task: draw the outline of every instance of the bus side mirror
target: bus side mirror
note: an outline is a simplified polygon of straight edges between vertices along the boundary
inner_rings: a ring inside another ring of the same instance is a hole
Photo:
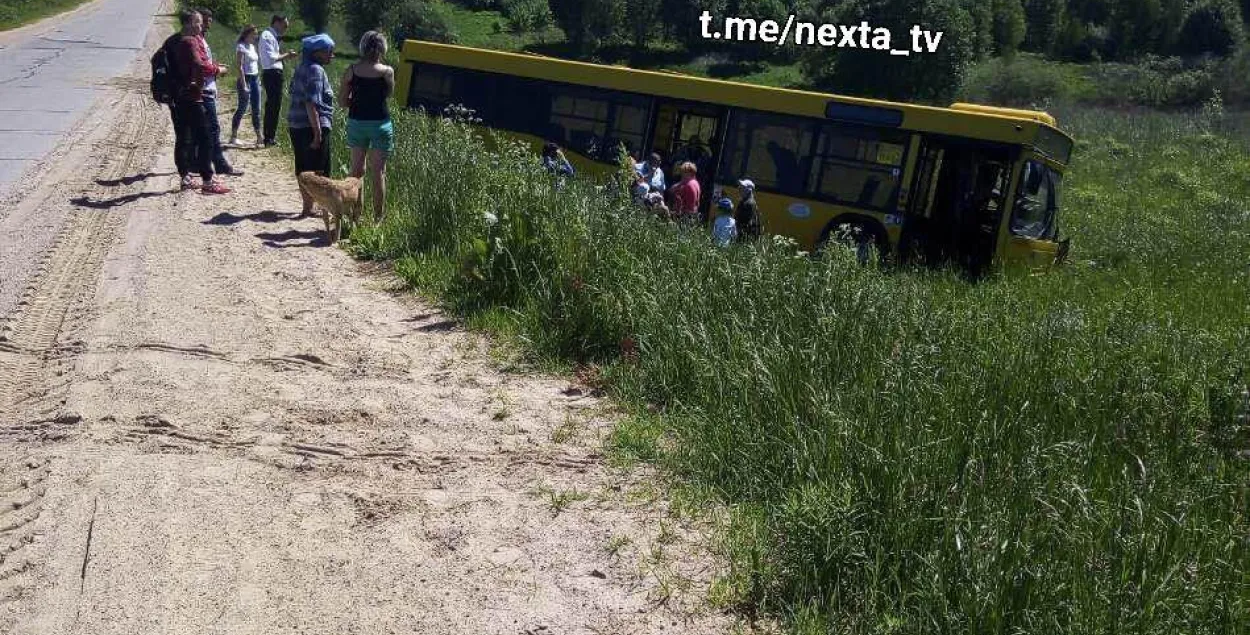
[[[1056,253],[1054,264],[1059,265],[1065,261],[1070,250],[1070,246],[1071,238],[1066,238],[1059,242],[1059,247]]]

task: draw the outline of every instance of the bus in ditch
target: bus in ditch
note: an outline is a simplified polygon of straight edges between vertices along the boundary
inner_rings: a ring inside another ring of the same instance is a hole
[[[958,103],[946,108],[848,97],[515,53],[409,40],[404,43],[394,96],[408,107],[438,113],[453,105],[467,106],[484,125],[532,141],[557,143],[579,169],[599,165],[605,173],[618,164],[620,145],[639,158],[659,152],[671,179],[675,162],[693,158],[704,193],[703,214],[715,195],[738,197],[741,178],[754,182],[763,231],[790,237],[807,251],[819,251],[831,240],[848,240],[900,258],[953,263],[975,270],[1012,263],[1038,268],[1063,260],[1068,242],[1059,238],[1059,206],[1063,172],[1071,157],[1073,142],[1047,113]]]

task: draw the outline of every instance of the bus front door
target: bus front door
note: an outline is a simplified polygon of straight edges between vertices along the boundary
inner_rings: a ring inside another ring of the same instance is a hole
[[[917,174],[905,221],[902,251],[905,256],[918,257],[931,264],[955,263],[976,277],[992,262],[997,244],[997,231],[1011,174],[1010,157],[1005,149],[971,144],[957,140],[929,138],[922,142],[916,170]]]
[[[723,145],[725,109],[721,107],[683,102],[663,102],[656,108],[656,120],[653,127],[653,149],[661,153],[667,167],[666,175],[670,186],[680,180],[679,166],[686,161],[693,163],[696,167],[702,194],[700,213],[705,215],[715,181],[715,170],[719,163],[719,150]]]

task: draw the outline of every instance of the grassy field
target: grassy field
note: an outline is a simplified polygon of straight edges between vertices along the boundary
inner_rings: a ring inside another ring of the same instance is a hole
[[[1250,627],[1250,462],[1236,455],[1250,447],[1250,430],[1234,417],[1250,370],[1250,163],[1246,117],[1125,111],[1056,106],[1052,110],[1080,141],[1065,183],[1063,230],[1073,236],[1072,264],[1047,275],[1008,274],[974,286],[943,272],[859,268],[845,254],[814,262],[781,243],[717,251],[702,233],[686,233],[639,216],[620,199],[577,181],[558,191],[526,151],[506,145],[493,152],[465,125],[403,112],[397,117],[398,149],[390,167],[387,222],[357,231],[351,249],[362,258],[395,260],[398,273],[472,322],[508,336],[539,363],[580,367],[634,411],[613,438],[616,457],[659,464],[683,494],[725,510],[720,542],[727,567],[711,599],[744,614],[778,615],[793,633],[1246,633]],[[340,166],[347,157],[339,124],[334,149]]]
[[[1244,140],[1209,133],[1206,121],[1175,115],[1140,116],[1085,110],[1059,113],[1084,140],[1068,182],[1066,226],[1076,238],[1073,266],[1046,276],[1008,276],[973,287],[945,273],[862,270],[845,258],[815,263],[780,245],[717,251],[702,234],[685,234],[638,217],[621,203],[578,184],[558,193],[519,149],[501,159],[459,125],[406,115],[391,181],[389,221],[357,234],[355,249],[363,257],[396,259],[400,274],[469,317],[516,335],[538,357],[597,365],[612,391],[639,414],[617,431],[618,452],[656,462],[680,481],[730,510],[723,547],[731,565],[714,598],[743,611],[782,615],[794,632],[1143,632],[1242,632],[1250,622],[1249,464],[1234,457],[1250,443],[1232,415],[1250,363],[1250,282],[1244,255],[1250,251],[1250,189]]]
[[[71,9],[89,0],[0,0],[0,31],[16,28]]]

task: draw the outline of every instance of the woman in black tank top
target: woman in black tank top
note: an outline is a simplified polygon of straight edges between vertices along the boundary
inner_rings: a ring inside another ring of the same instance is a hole
[[[387,102],[394,91],[394,69],[381,62],[388,48],[384,36],[374,30],[363,35],[359,45],[361,59],[346,70],[342,79],[340,93],[348,107],[347,139],[352,153],[351,177],[363,178],[368,163],[369,183],[372,193],[375,221],[381,221],[384,215],[385,187],[385,164],[394,147],[394,131]]]

